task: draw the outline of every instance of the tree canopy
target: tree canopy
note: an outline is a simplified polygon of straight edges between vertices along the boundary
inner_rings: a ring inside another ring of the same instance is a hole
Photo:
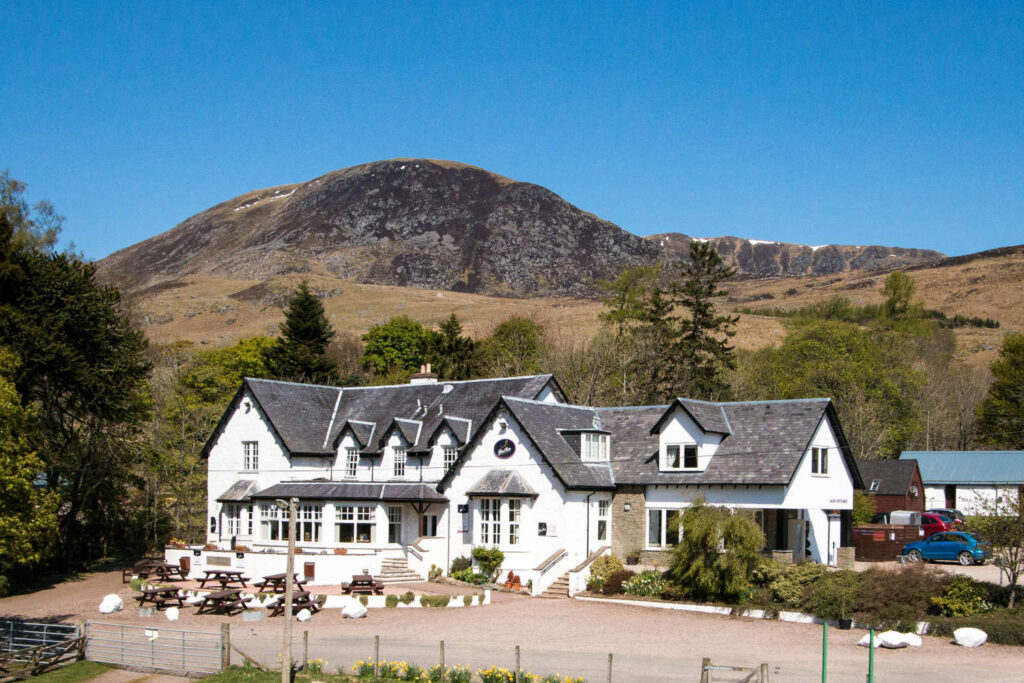
[[[386,322],[372,326],[362,337],[364,344],[363,364],[379,377],[389,378],[388,381],[404,381],[410,373],[417,371],[421,365],[425,363],[431,340],[430,331],[421,324],[407,316],[394,316]]]
[[[978,409],[979,429],[985,442],[1011,449],[1024,449],[1024,333],[1013,333],[1005,337],[997,359],[990,367],[994,380],[986,396]]]
[[[279,379],[320,384],[336,384],[339,379],[336,364],[326,351],[335,333],[326,316],[323,305],[319,299],[310,289],[306,282],[302,282],[290,298],[285,311],[285,319],[280,327],[282,335],[266,352],[266,366],[271,375]]]

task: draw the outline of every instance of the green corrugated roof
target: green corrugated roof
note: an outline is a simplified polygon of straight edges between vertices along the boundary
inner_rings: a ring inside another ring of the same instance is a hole
[[[924,484],[1013,484],[1024,485],[1024,451],[905,451],[900,455],[901,460],[916,459]]]

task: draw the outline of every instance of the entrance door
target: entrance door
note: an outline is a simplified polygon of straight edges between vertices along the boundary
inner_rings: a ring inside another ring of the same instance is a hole
[[[793,552],[793,556],[794,562],[805,558],[805,525],[804,520],[798,519],[788,519],[787,539],[789,542],[789,547]]]
[[[433,537],[437,536],[438,519],[436,514],[425,514],[421,516],[420,535],[424,537]]]
[[[945,485],[945,507],[951,509],[956,509],[956,499],[957,489],[956,485]]]
[[[388,506],[389,535],[388,539],[389,543],[402,544],[402,508],[399,506]]]

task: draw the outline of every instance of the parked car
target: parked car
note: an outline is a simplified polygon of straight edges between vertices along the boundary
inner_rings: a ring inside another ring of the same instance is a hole
[[[992,552],[990,544],[971,533],[953,531],[936,533],[923,540],[907,544],[902,548],[902,554],[907,556],[912,561],[956,561],[965,566],[980,564],[991,558]]]
[[[896,510],[893,511],[876,513],[872,519],[872,523],[877,524],[910,525],[918,525],[922,524],[921,513],[916,511]]]
[[[925,513],[921,515],[921,524],[926,538],[934,534],[954,530],[956,526],[954,521],[950,518],[943,515],[932,513]]]
[[[956,509],[946,508],[939,508],[937,509],[929,509],[924,512],[942,515],[950,518],[959,524],[965,523],[966,517],[962,512]]]

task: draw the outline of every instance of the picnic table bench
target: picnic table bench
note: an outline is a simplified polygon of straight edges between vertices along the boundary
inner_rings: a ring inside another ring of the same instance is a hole
[[[127,583],[134,575],[144,579],[155,577],[166,581],[183,580],[186,578],[185,573],[180,566],[167,563],[160,559],[146,559],[135,563],[130,567],[124,568],[122,572],[123,582]]]
[[[231,614],[233,610],[242,610],[246,607],[241,597],[241,589],[237,588],[230,588],[204,595],[202,602],[198,604],[196,614],[203,614],[217,612]]]
[[[204,571],[205,576],[199,579],[200,584],[200,588],[206,588],[206,582],[216,582],[224,589],[232,587],[236,584],[242,588],[246,587],[246,583],[249,579],[243,576],[243,571],[239,570],[217,569],[209,569]]]
[[[184,598],[180,593],[178,588],[165,586],[159,587],[143,589],[140,595],[134,597],[139,603],[139,607],[143,607],[148,602],[152,603],[158,609],[162,608],[169,602],[176,602],[179,608],[184,607]]]
[[[297,611],[304,608],[309,609],[312,614],[321,611],[316,601],[309,592],[304,590],[294,592],[292,598],[293,609]],[[277,616],[281,614],[285,611],[286,601],[284,595],[266,605],[272,609],[271,616]]]
[[[286,573],[281,573],[264,576],[262,581],[258,582],[254,582],[253,586],[261,592],[276,594],[285,592],[286,588]],[[299,579],[297,573],[293,577],[293,584],[301,591],[306,582]]]
[[[359,593],[383,595],[384,583],[374,580],[373,576],[368,574],[357,574],[352,577],[352,582],[343,582],[341,586],[343,593],[348,594]]]

